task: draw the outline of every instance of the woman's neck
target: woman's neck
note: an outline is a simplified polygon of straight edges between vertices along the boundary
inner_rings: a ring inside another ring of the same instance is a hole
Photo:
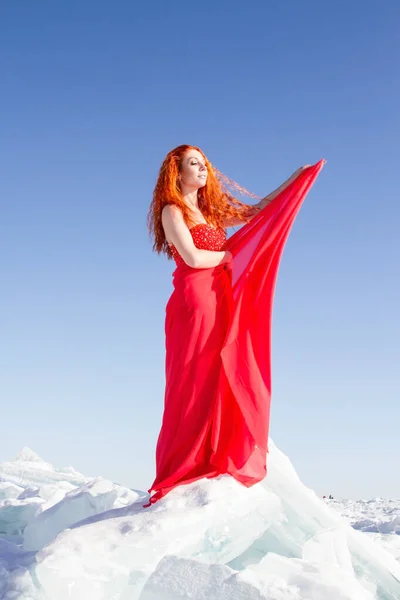
[[[183,195],[183,199],[185,203],[190,209],[199,211],[198,194],[197,190]]]

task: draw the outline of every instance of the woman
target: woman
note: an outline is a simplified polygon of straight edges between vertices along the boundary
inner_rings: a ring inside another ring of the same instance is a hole
[[[173,275],[174,290],[166,308],[166,381],[164,415],[156,453],[157,474],[151,489],[150,503],[155,502],[176,486],[202,478],[230,474],[245,485],[251,486],[265,477],[270,405],[270,325],[273,291],[280,258],[285,241],[301,203],[323,165],[323,161],[312,167],[302,167],[281,186],[254,206],[244,204],[233,197],[224,183],[246,192],[222,176],[211,164],[199,148],[183,144],[166,155],[160,171],[148,217],[149,228],[154,238],[154,249],[175,260],[177,267]],[[244,227],[227,240],[224,228],[245,223]]]

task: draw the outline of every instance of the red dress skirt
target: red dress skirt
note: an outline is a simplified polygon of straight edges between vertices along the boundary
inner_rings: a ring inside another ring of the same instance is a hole
[[[196,248],[217,251],[229,249],[233,256],[232,264],[205,269],[194,269],[186,265],[174,247],[173,252],[177,265],[173,275],[174,290],[166,306],[166,384],[163,420],[156,451],[156,478],[150,490],[152,504],[176,486],[207,477],[229,474],[246,486],[251,486],[266,476],[271,389],[270,353],[272,302],[280,258],[289,232],[301,204],[323,165],[321,161],[306,170],[252,220],[227,240],[224,231],[205,224],[190,229]]]

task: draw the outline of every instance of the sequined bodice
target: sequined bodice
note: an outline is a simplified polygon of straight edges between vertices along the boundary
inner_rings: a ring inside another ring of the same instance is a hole
[[[217,228],[205,223],[199,223],[190,229],[194,244],[199,249],[213,251],[221,251],[225,249],[226,241],[226,232],[221,228]],[[170,245],[172,255],[177,265],[185,264],[183,259],[173,245]]]

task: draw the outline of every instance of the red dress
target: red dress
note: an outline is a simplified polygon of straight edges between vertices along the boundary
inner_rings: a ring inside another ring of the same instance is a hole
[[[177,266],[173,276],[174,289],[166,308],[166,383],[163,421],[156,452],[156,478],[149,492],[153,492],[149,502],[155,502],[175,487],[201,478],[229,474],[248,487],[265,478],[271,393],[270,350],[272,300],[280,258],[292,224],[301,204],[323,165],[322,161],[307,169],[264,209],[259,214],[227,240],[224,231],[205,224],[199,224],[191,229],[194,245],[200,249],[218,251],[229,249],[233,256],[232,264],[203,269],[188,267],[173,246],[172,250]]]

